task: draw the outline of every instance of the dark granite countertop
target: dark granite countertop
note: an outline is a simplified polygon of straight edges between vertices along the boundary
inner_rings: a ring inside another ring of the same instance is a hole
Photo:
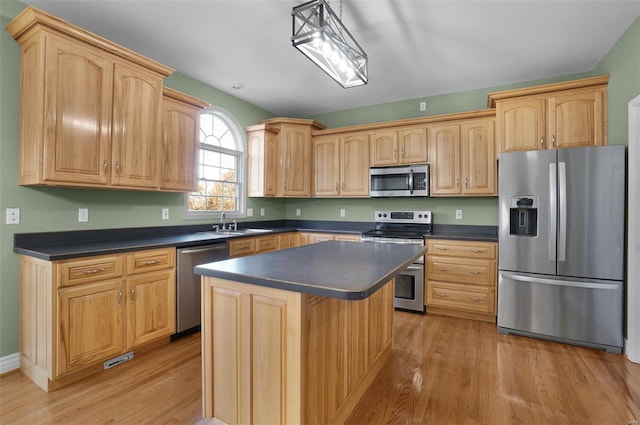
[[[211,225],[174,226],[50,232],[15,234],[14,239],[14,252],[50,261],[147,249],[170,247],[181,248],[223,243],[231,239],[281,233],[290,231],[359,234],[374,227],[373,222],[349,222],[294,220],[276,220],[239,223],[240,228],[259,228],[272,230],[268,233],[252,233],[233,235],[217,234],[211,230]],[[433,232],[424,238],[498,242],[497,226],[447,225],[433,225]]]
[[[196,266],[194,270],[196,274],[280,289],[348,300],[357,300],[367,298],[408,266],[417,258],[424,254],[426,250],[424,246],[328,241],[290,249],[211,263]]]

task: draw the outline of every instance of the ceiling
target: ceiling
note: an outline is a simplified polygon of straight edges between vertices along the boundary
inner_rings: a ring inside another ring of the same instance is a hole
[[[369,84],[344,90],[294,48],[290,41],[292,25],[291,9],[304,1],[295,0],[21,0],[176,69],[186,75],[281,116],[300,117],[383,103],[540,79],[592,70],[640,14],[640,1],[494,0],[441,1],[423,0],[343,0],[343,23],[369,56]],[[340,0],[332,0],[329,5],[339,14]],[[244,85],[240,90],[231,87],[237,83]]]

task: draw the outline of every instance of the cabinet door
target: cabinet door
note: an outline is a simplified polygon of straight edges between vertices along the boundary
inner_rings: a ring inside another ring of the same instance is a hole
[[[197,177],[196,168],[199,145],[198,137],[200,108],[196,108],[165,96],[163,100],[163,145],[161,167],[161,188],[165,189],[183,191],[197,191]]]
[[[45,181],[93,184],[107,184],[110,140],[113,70],[113,63],[92,49],[48,34],[46,39],[45,78],[45,109],[47,113],[45,120],[44,143],[44,168],[43,175]],[[27,112],[43,114],[42,110]]]
[[[66,288],[58,291],[58,318],[57,349],[55,377],[59,376],[108,359],[120,354],[124,351],[123,322],[125,297],[124,292],[124,283],[121,279]]]
[[[470,195],[484,195],[493,196],[497,195],[496,188],[496,164],[494,140],[494,119],[483,120],[461,123],[461,174],[463,181],[462,193]]]
[[[338,136],[327,136],[323,137],[314,138],[313,143],[314,169],[314,196],[318,197],[329,196],[337,197],[340,193],[340,142]]]
[[[398,131],[398,146],[400,150],[400,162],[404,164],[418,164],[427,162],[427,132],[426,128],[415,128]]]
[[[160,138],[162,133],[161,124],[162,79],[154,74],[145,71],[140,68],[116,62],[114,70],[114,86],[111,183],[120,186],[154,188],[158,187],[159,180],[156,174],[156,169],[159,158]]]
[[[127,348],[132,348],[151,341],[157,338],[175,333],[175,271],[165,271],[140,275],[127,280],[127,290],[125,296],[127,312]]]
[[[262,129],[248,132],[248,182],[247,195],[250,197],[263,197],[276,195],[277,164],[277,133],[269,129]]]
[[[398,164],[398,155],[397,151],[398,139],[397,140],[398,135],[396,130],[389,131],[379,131],[370,133],[371,148],[371,157],[370,162],[371,166],[375,166],[394,165]]]
[[[366,133],[348,135],[341,138],[340,147],[340,176],[341,174],[340,192],[341,196],[358,197],[367,197],[369,194],[369,139]]]
[[[281,196],[304,197],[310,196],[310,151],[311,137],[309,127],[299,126],[290,126],[282,125],[280,133],[279,147],[280,169],[278,173],[278,191]]]
[[[496,124],[497,138],[500,152],[523,151],[542,149],[546,149],[548,142],[545,138],[545,102],[544,98],[525,98],[519,99],[500,100],[496,104]]]
[[[431,181],[431,195],[449,195],[461,193],[460,170],[460,128],[458,124],[443,124],[429,127],[429,156],[432,164]]]
[[[605,88],[591,88],[578,91],[559,93],[548,98],[548,132],[551,142],[550,147],[563,148],[599,145],[605,144],[606,134],[604,126],[606,110],[605,99]]]

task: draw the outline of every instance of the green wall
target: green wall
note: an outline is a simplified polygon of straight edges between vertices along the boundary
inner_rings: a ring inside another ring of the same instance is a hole
[[[207,220],[182,220],[182,194],[54,188],[18,187],[17,178],[20,66],[20,48],[6,31],[0,30],[0,172],[0,213],[8,207],[21,207],[21,223],[17,225],[0,224],[0,357],[18,352],[18,256],[13,253],[13,233],[190,224],[200,224]],[[335,127],[424,116],[418,109],[418,101],[427,101],[427,115],[434,115],[486,108],[487,92],[610,73],[609,96],[609,143],[627,143],[627,101],[640,93],[640,67],[638,60],[640,49],[640,24],[636,21],[593,72],[543,80],[378,105],[310,117],[330,127]],[[247,202],[247,207],[267,209],[265,219],[302,219],[370,221],[375,209],[428,209],[434,212],[434,223],[497,225],[497,198],[440,198],[418,199],[251,199]],[[178,73],[166,79],[166,85],[210,102],[231,112],[243,127],[275,115]],[[17,1],[0,0],[0,25],[4,28],[25,6]],[[77,223],[77,208],[89,208],[90,222]],[[160,208],[170,208],[170,220],[160,220]],[[463,220],[454,220],[455,209],[463,209]],[[346,217],[340,218],[340,208],[346,209]],[[295,215],[297,207],[302,211],[299,217]]]

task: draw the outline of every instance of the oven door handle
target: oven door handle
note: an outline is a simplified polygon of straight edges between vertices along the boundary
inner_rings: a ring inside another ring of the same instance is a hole
[[[404,270],[411,271],[418,271],[423,270],[423,266],[416,266],[412,265],[408,267]]]

